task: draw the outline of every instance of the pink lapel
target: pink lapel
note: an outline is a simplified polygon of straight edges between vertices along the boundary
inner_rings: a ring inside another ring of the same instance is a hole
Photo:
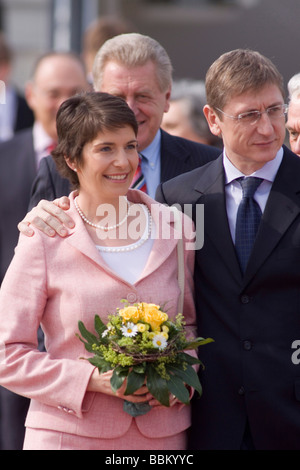
[[[146,204],[151,213],[155,227],[156,234],[153,247],[141,277],[138,282],[148,276],[160,266],[171,254],[177,245],[179,234],[173,229],[174,216],[168,207],[158,203],[140,191],[134,190],[129,190],[128,194],[128,198],[131,202],[142,203]],[[70,199],[71,203],[69,214],[73,219],[75,223],[75,228],[71,230],[69,235],[65,241],[82,253],[105,271],[117,278],[119,277],[107,266],[90,237],[83,222],[78,213],[74,205],[74,193],[71,193]]]

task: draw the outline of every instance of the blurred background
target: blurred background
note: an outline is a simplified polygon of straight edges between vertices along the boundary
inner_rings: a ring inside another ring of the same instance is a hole
[[[109,0],[0,0],[0,28],[14,52],[13,71],[12,77],[15,84],[22,90],[31,73],[33,64],[38,56],[51,49],[60,50],[71,50],[82,54],[84,33],[95,19],[108,16],[121,19],[130,22],[132,30],[143,34],[147,34],[158,40],[168,51],[174,66],[174,79],[187,78],[203,80],[208,67],[221,53],[238,47],[255,49],[267,56],[278,66],[286,81],[295,73],[300,72],[299,42],[300,36],[299,22],[300,14],[300,0]]]

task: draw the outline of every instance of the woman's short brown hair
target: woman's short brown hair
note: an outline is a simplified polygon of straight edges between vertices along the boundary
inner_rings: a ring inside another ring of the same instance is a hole
[[[267,85],[273,84],[277,85],[283,96],[285,95],[283,78],[273,63],[267,58],[255,51],[245,49],[236,49],[220,56],[210,67],[206,75],[206,91],[207,103],[214,109],[218,108],[223,109],[231,98],[252,90],[257,91]]]
[[[137,137],[138,127],[134,113],[123,99],[105,93],[95,92],[88,92],[77,95],[65,101],[58,110],[56,121],[57,128],[58,142],[56,149],[52,152],[52,156],[61,175],[69,180],[74,187],[78,189],[79,183],[78,176],[67,164],[66,160],[74,164],[79,167],[82,165],[82,152],[84,145],[96,138],[98,134],[107,130],[110,131],[128,126],[132,128]]]

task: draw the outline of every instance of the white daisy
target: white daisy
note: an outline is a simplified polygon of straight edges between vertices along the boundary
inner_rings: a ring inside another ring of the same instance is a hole
[[[129,337],[134,337],[138,333],[138,329],[136,325],[134,323],[130,322],[127,323],[127,324],[122,327],[121,326],[121,330],[124,336]]]
[[[153,344],[155,348],[157,348],[161,350],[165,349],[167,345],[167,341],[165,337],[161,334],[156,334],[158,335],[155,335],[152,341]]]

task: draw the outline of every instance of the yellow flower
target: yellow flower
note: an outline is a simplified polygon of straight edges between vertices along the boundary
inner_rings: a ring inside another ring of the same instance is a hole
[[[142,333],[146,331],[147,329],[147,325],[146,325],[142,323],[138,323],[136,326],[137,326],[139,332]]]
[[[145,322],[150,324],[152,331],[155,331],[160,329],[161,324],[165,322],[168,318],[167,314],[159,310],[160,306],[153,304],[142,303],[140,305],[142,312],[142,318]]]
[[[137,323],[140,319],[140,312],[137,306],[129,306],[119,310],[119,314],[123,319],[124,322],[131,321],[134,323]]]

